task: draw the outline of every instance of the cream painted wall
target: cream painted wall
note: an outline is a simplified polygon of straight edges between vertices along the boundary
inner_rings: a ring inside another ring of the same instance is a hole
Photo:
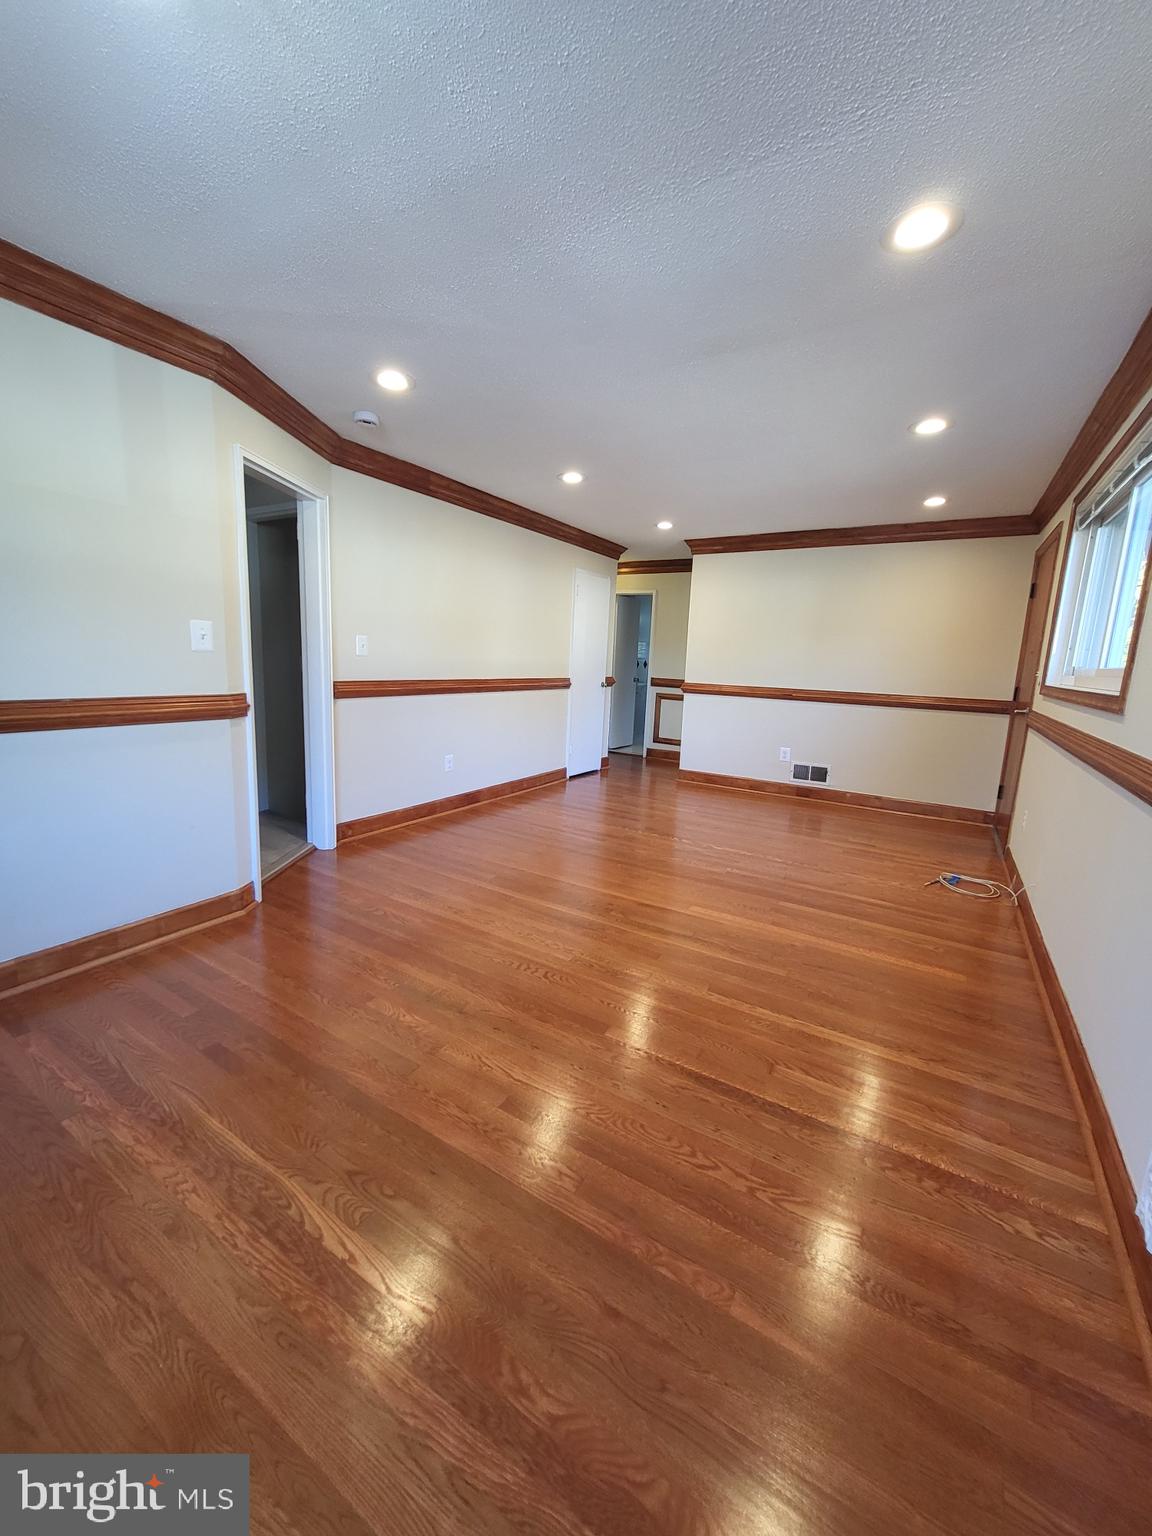
[[[409,677],[565,677],[569,676],[574,572],[579,568],[614,576],[614,562],[586,551],[338,468],[332,474],[332,563],[335,675],[338,680]],[[563,690],[517,694],[458,695],[340,700],[336,708],[337,818],[342,822],[565,766],[568,695]],[[368,655],[355,655],[355,635],[367,635]],[[445,772],[442,759],[449,753],[456,759],[453,771]]]
[[[1147,958],[1149,915],[1152,911],[1152,808],[1120,789],[1047,740],[1032,733],[1028,737],[1010,843],[1114,1125],[1124,1158],[1138,1193],[1143,1186],[1152,1149],[1152,1005],[1149,1001]],[[1135,662],[1126,711],[1118,716],[1037,696],[1037,711],[1145,756],[1152,756],[1152,632],[1147,625]],[[1069,502],[1039,540],[1060,520],[1066,528],[1072,511]]]
[[[243,687],[235,444],[330,502],[335,676],[567,676],[575,568],[615,573],[611,560],[331,466],[248,407],[206,381],[11,303],[0,301],[0,696],[10,698],[240,692]],[[0,785],[6,812],[0,844],[0,961],[236,889],[250,878],[247,733],[243,720],[14,735],[0,739]],[[348,818],[421,802],[565,764],[567,695],[560,693],[350,701],[337,707],[338,815]],[[188,626],[190,618],[213,620],[215,651],[192,652]],[[369,656],[354,657],[354,634],[370,635]],[[443,773],[443,752],[456,753],[456,772]]]
[[[652,592],[655,597],[655,623],[649,672],[652,677],[685,678],[689,615],[692,585],[691,573],[659,573],[655,574],[622,574],[617,576],[616,589],[618,593]],[[679,728],[679,706],[666,705],[662,718],[664,734],[670,734],[669,727]],[[646,746],[653,745],[654,705],[650,689],[646,726]]]
[[[1012,693],[1034,546],[1026,537],[898,545],[860,546],[696,557],[694,561],[686,675],[691,682],[1008,699]],[[1005,717],[689,695],[685,705],[681,767],[745,777],[788,781],[791,767],[779,761],[779,748],[790,747],[793,761],[827,763],[831,788],[987,810],[994,809],[1006,731]]]

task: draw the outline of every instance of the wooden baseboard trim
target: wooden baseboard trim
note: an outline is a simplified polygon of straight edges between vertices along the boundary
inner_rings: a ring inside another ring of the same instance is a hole
[[[493,785],[461,794],[341,823],[337,827],[337,846],[350,841],[417,822],[455,812],[564,781],[568,775],[563,767],[543,773]]]
[[[179,695],[0,700],[0,733],[20,733],[239,718],[248,715],[249,703],[245,694],[221,694],[217,695]]]
[[[602,772],[607,771],[610,765],[610,759],[608,755],[604,755],[602,758],[600,767]]]
[[[680,780],[686,783],[815,801],[830,804],[902,814],[986,825],[992,825],[994,813],[990,811],[852,792],[808,784],[765,780],[691,770],[680,769]]]
[[[679,767],[681,754],[679,750],[657,746],[649,746],[644,760],[656,765],[666,765],[674,767]]]
[[[1136,1196],[1100,1088],[1026,889],[1019,889],[1018,908],[1029,957],[1085,1137],[1089,1158],[1097,1179],[1149,1374],[1152,1380],[1152,1257],[1146,1248],[1136,1210]],[[1022,875],[1009,848],[1004,848],[1004,862],[1014,887],[1023,887]]]
[[[237,890],[4,962],[0,966],[0,996],[11,995],[123,957],[222,922],[250,910],[255,902],[254,886],[250,882]]]

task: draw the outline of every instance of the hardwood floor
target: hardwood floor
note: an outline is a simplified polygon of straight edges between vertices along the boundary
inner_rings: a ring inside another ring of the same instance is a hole
[[[614,758],[610,772],[315,854],[273,882],[257,915],[0,1003],[0,1449],[249,1451],[255,1532],[308,1536],[607,1536],[995,1536],[1147,1533],[1152,1493],[1152,1400],[1082,1141],[1010,907],[923,887],[941,869],[997,873],[988,829],[681,785],[674,774]]]

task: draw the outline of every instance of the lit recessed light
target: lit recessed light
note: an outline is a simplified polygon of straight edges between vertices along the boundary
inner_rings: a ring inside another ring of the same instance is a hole
[[[938,508],[946,505],[946,498],[941,495],[936,495],[928,497],[924,500],[923,505],[926,508]]]
[[[961,221],[959,210],[945,203],[934,202],[918,205],[900,217],[886,232],[883,243],[890,249],[900,253],[915,253],[935,245],[956,231]]]
[[[928,436],[937,434],[947,429],[949,422],[945,418],[938,416],[929,416],[914,424],[911,429],[916,435]]]
[[[662,520],[655,525],[658,530],[665,531],[671,530],[673,526],[672,521]]]
[[[403,372],[394,368],[384,368],[376,374],[376,382],[382,388],[390,392],[406,392],[410,387],[410,380]]]
[[[562,473],[559,477],[562,482],[567,485],[577,485],[583,482],[584,476],[580,471],[572,469]]]

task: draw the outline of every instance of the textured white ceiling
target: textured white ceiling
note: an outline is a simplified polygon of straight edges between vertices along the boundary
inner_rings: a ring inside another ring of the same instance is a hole
[[[920,518],[925,495],[947,493],[944,517],[1028,511],[1152,303],[1152,120],[1146,92],[1152,9],[1144,0],[563,0],[75,0],[55,6],[0,0],[0,235],[227,339],[346,436],[356,407],[378,409],[384,425],[364,441],[650,552],[681,551],[679,536]],[[897,258],[879,246],[884,225],[909,204],[933,195],[958,201],[967,215],[960,235],[927,257]],[[407,398],[383,395],[372,376],[386,362],[409,370],[416,386]],[[955,430],[931,442],[910,437],[908,423],[931,411],[953,417]],[[588,475],[576,491],[555,478],[572,464]]]

